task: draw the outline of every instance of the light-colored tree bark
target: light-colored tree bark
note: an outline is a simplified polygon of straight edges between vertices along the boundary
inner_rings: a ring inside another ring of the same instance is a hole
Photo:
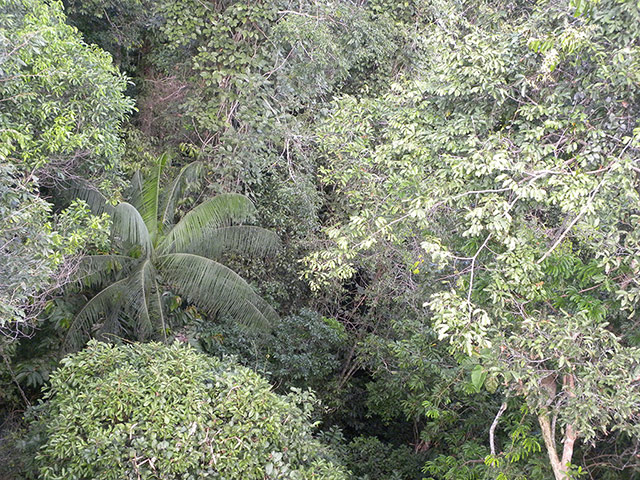
[[[541,429],[544,442],[554,474],[555,480],[567,480],[570,478],[568,472],[568,466],[571,462],[575,443],[578,437],[578,433],[571,423],[566,425],[562,442],[562,455],[559,456],[556,442],[555,429],[555,422],[550,422],[550,413],[548,409],[544,407],[538,415],[538,419]],[[563,389],[566,395],[570,397],[574,396],[575,378],[571,375],[563,376]],[[549,376],[543,380],[543,385],[550,395],[550,399],[553,399],[555,395],[555,377]]]

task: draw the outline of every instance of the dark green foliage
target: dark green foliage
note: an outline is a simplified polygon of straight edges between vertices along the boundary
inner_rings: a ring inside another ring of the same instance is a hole
[[[222,359],[229,355],[268,377],[276,390],[313,386],[326,407],[318,416],[330,430],[321,436],[357,479],[513,480],[632,479],[638,475],[638,417],[640,365],[638,306],[640,299],[639,175],[640,9],[636,0],[265,0],[67,0],[70,20],[135,79],[128,89],[138,108],[126,130],[126,151],[119,140],[124,81],[101,50],[83,46],[54,3],[6,0],[0,8],[0,67],[18,74],[0,77],[0,253],[1,284],[0,327],[14,335],[17,323],[42,326],[30,340],[3,350],[9,363],[0,378],[15,385],[4,395],[13,402],[35,398],[59,355],[60,331],[145,338],[170,334]],[[82,293],[68,291],[47,305],[45,324],[33,318],[48,296],[39,295],[62,260],[85,247],[99,255],[85,260]],[[100,187],[82,195],[93,207],[104,193],[110,199],[91,214],[81,202],[60,213],[64,200],[47,186],[69,178]],[[271,312],[261,298],[287,317],[272,319],[272,332],[247,331],[233,319]],[[274,238],[251,224],[257,220],[282,238],[278,255],[249,260]],[[180,152],[172,175],[163,175],[154,158],[166,151]],[[123,193],[116,166],[130,174],[139,170],[131,192]],[[104,235],[108,222],[114,223],[111,248]],[[167,189],[165,176],[177,179]]]
[[[35,322],[35,316],[43,307],[42,291],[64,282],[65,256],[78,252],[78,245],[64,235],[56,235],[51,216],[51,207],[39,194],[39,187],[54,184],[69,177],[87,176],[100,177],[109,185],[104,170],[114,172],[123,149],[118,132],[121,123],[133,103],[122,95],[128,81],[113,66],[109,55],[84,43],[74,28],[67,25],[60,3],[35,0],[6,0],[0,3],[0,316],[0,331],[4,337],[14,337],[28,332]]]
[[[112,207],[92,189],[78,188],[72,192],[91,200],[95,208],[111,213],[113,219],[112,238],[116,253],[83,257],[79,272],[78,285],[87,288],[101,288],[99,292],[85,304],[69,325],[65,340],[65,349],[76,350],[95,333],[101,336],[125,336],[143,340],[156,336],[165,338],[170,331],[164,295],[173,290],[199,306],[213,318],[225,315],[238,321],[268,328],[269,322],[277,318],[275,311],[234,271],[217,261],[223,253],[231,250],[240,251],[247,255],[267,255],[277,250],[279,241],[276,235],[262,228],[243,224],[254,215],[255,207],[247,197],[236,194],[224,194],[208,199],[188,212],[176,224],[174,211],[188,179],[196,175],[199,165],[194,163],[184,167],[166,189],[161,187],[162,175],[168,157],[164,154],[158,161],[153,174],[143,181],[138,172],[133,178],[131,190],[132,204],[124,202]]]
[[[319,128],[326,165],[319,173],[336,200],[326,231],[328,247],[307,256],[308,276],[316,289],[349,281],[373,263],[399,250],[413,274],[410,283],[424,287],[423,316],[433,330],[434,344],[446,339],[450,350],[411,349],[420,343],[400,344],[398,374],[412,378],[405,389],[375,388],[373,397],[386,413],[407,396],[418,413],[421,404],[410,399],[429,382],[429,366],[413,376],[422,359],[433,367],[435,350],[446,363],[454,359],[472,379],[467,394],[478,393],[483,384],[506,397],[521,397],[538,421],[542,444],[558,480],[579,467],[566,465],[579,457],[573,448],[595,442],[615,428],[637,439],[637,411],[629,407],[640,399],[636,380],[640,351],[629,343],[629,332],[622,316],[637,317],[638,283],[637,213],[640,204],[637,161],[639,149],[638,100],[640,17],[637,2],[542,1],[526,6],[511,2],[424,2],[426,16],[419,40],[426,50],[421,66],[380,95],[347,95],[335,101],[332,115]],[[453,378],[442,396],[455,402],[455,390],[464,390],[463,378]],[[469,440],[465,448],[479,458],[487,453],[481,441]],[[436,415],[428,409],[440,395],[425,393],[423,416]],[[447,377],[435,370],[434,384]],[[416,352],[418,366],[405,361]],[[451,471],[466,464],[452,460]],[[477,403],[487,408],[486,398]]]
[[[407,446],[394,447],[388,443],[384,443],[374,437],[356,437],[346,445],[346,465],[353,474],[353,480],[422,480],[421,469],[424,462],[425,455],[415,453]]]
[[[226,191],[239,189],[257,199],[271,215],[264,216],[268,226],[309,236],[317,226],[317,211],[320,201],[313,176],[315,168],[310,146],[316,140],[308,126],[324,114],[326,99],[342,88],[371,90],[387,84],[398,65],[398,52],[408,40],[408,32],[396,25],[381,9],[373,11],[348,1],[331,3],[281,0],[254,2],[243,0],[202,2],[194,0],[148,2],[137,0],[92,0],[69,3],[72,16],[89,35],[107,39],[101,44],[106,47],[114,43],[126,47],[130,38],[145,39],[137,67],[137,79],[139,113],[136,120],[142,131],[204,162],[212,179]]]
[[[113,55],[116,63],[123,71],[134,71],[139,51],[143,47],[145,28],[153,23],[152,7],[154,3],[147,0],[97,0],[91,1],[67,0],[68,21],[82,31],[88,43],[96,44]]]
[[[177,343],[170,347],[158,344],[134,345],[116,347],[92,341],[87,349],[64,359],[62,367],[53,374],[43,402],[29,412],[30,428],[25,447],[30,478],[46,480],[63,477],[68,480],[91,478],[96,480],[149,478],[184,479],[224,478],[242,480],[276,478],[337,480],[346,478],[341,468],[323,459],[323,447],[313,437],[309,417],[313,397],[308,394],[286,397],[273,394],[267,382],[249,369],[207,357]]]
[[[67,175],[101,174],[104,169],[114,168],[122,151],[119,135],[120,124],[132,106],[132,101],[122,95],[128,80],[113,67],[109,54],[84,43],[74,28],[67,25],[60,3],[35,0],[6,0],[0,6],[0,38],[3,80],[0,84],[0,122],[3,144],[2,155],[3,161],[12,160],[24,168],[38,168],[40,179],[52,182],[62,179]]]
[[[5,339],[28,332],[32,325],[31,299],[43,288],[51,284],[58,264],[54,255],[56,247],[49,225],[50,206],[37,196],[35,186],[30,182],[22,180],[20,172],[12,163],[0,163],[0,241],[4,247],[0,251],[0,275],[4,280],[0,292],[0,332]]]
[[[323,317],[317,313],[309,310],[303,310],[298,314],[281,318],[272,324],[271,334],[253,334],[242,328],[235,322],[228,321],[219,325],[204,325],[202,329],[194,334],[205,352],[215,356],[234,355],[243,364],[267,376],[280,391],[286,391],[291,387],[309,387],[321,392],[326,392],[333,376],[341,366],[341,354],[344,352],[347,336],[343,326],[334,320]]]

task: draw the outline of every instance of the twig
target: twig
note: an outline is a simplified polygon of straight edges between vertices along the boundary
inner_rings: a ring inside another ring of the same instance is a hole
[[[492,233],[489,233],[483,243],[472,258],[470,275],[469,286],[467,297],[467,302],[469,306],[469,316],[471,320],[472,312],[471,298],[472,292],[474,279],[475,269],[475,265],[477,258],[481,252],[485,247],[492,236]]]
[[[568,234],[575,224],[581,219],[584,214],[586,214],[594,199],[597,193],[600,189],[604,183],[606,176],[601,181],[592,192],[588,198],[587,202],[576,216],[558,238],[554,243],[550,249],[535,263],[537,264],[541,264],[558,246],[564,239]]]
[[[0,354],[1,354],[5,363],[7,370],[11,376],[13,381],[17,387],[18,390],[26,406],[31,406],[31,403],[26,396],[17,379],[15,375],[7,357],[3,350]]]

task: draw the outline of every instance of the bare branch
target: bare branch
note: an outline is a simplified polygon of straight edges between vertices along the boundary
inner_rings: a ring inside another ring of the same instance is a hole
[[[506,410],[507,406],[507,402],[505,400],[502,404],[491,425],[489,432],[490,450],[492,455],[496,455],[495,442],[494,438],[495,430],[498,424],[500,418]]]

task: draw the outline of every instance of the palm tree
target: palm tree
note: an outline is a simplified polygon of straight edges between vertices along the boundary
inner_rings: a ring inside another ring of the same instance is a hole
[[[98,211],[107,211],[112,217],[112,240],[120,252],[116,254],[87,256],[83,260],[81,286],[103,289],[87,302],[71,323],[64,342],[66,351],[80,349],[94,330],[98,333],[121,335],[128,331],[138,340],[146,340],[154,333],[167,334],[167,318],[162,297],[163,287],[167,287],[185,298],[213,317],[224,314],[244,323],[265,325],[277,317],[273,309],[235,272],[218,261],[223,253],[230,250],[250,255],[265,255],[275,251],[279,243],[278,237],[267,229],[243,224],[255,214],[255,205],[246,197],[239,194],[222,194],[207,200],[190,211],[174,225],[175,207],[188,181],[198,174],[199,164],[193,163],[182,169],[168,188],[163,190],[160,184],[162,173],[168,159],[164,154],[159,160],[152,176],[143,182],[139,174],[134,175],[132,200],[113,207],[95,190],[76,189],[75,193],[85,199]]]

